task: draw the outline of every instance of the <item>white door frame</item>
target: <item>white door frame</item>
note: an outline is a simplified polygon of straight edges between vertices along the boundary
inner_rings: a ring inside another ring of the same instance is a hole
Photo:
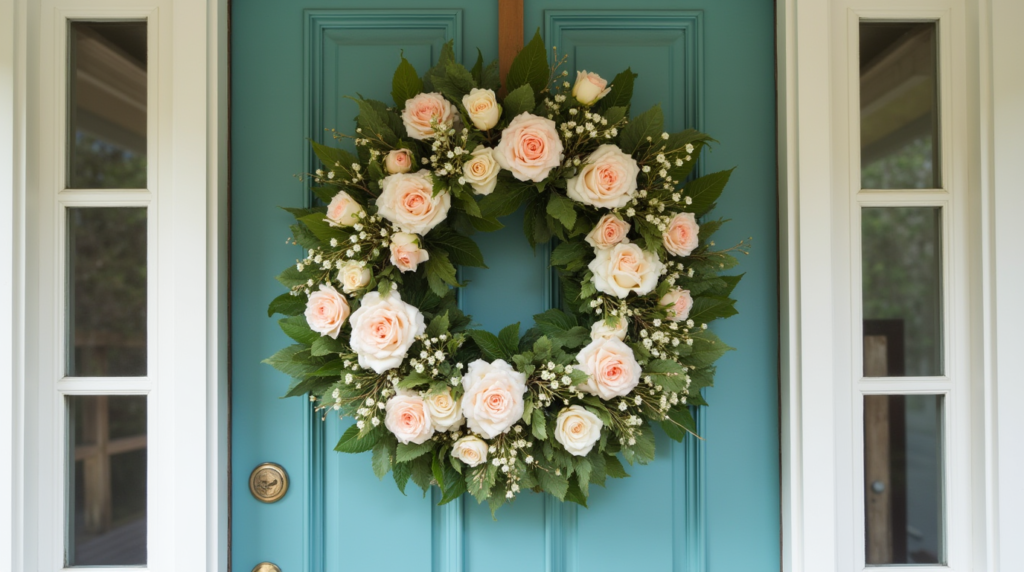
[[[826,0],[778,0],[780,265],[781,343],[783,570],[798,572],[837,570],[837,476],[834,372],[833,283],[827,263],[833,246],[828,214],[832,210],[830,6]],[[981,336],[981,388],[972,413],[981,420],[982,431],[973,444],[975,482],[982,488],[975,526],[973,571],[1011,571],[1020,564],[1015,546],[1024,535],[1024,458],[1017,440],[1024,432],[1024,385],[1019,372],[1024,371],[1024,302],[1019,294],[1024,277],[1015,224],[1024,203],[1024,68],[1018,64],[1024,41],[1018,29],[1024,18],[1024,4],[1016,0],[970,0],[966,5],[969,42],[968,65],[978,72],[971,100],[979,129],[971,181],[980,201],[972,215],[983,230],[980,236],[982,315],[972,317]],[[205,362],[194,386],[178,395],[179,403],[204,401],[205,424],[193,423],[180,443],[181,460],[199,460],[201,478],[188,480],[179,498],[202,519],[183,518],[174,523],[176,542],[188,547],[196,568],[226,569],[227,467],[226,331],[227,237],[227,0],[173,0],[173,105],[183,115],[199,118],[182,125],[173,150],[193,188],[205,190],[204,210],[192,213],[197,237],[188,247],[206,260]],[[32,187],[31,120],[34,106],[28,94],[37,61],[28,51],[34,4],[28,0],[0,0],[0,230],[0,273],[14,278],[0,281],[0,393],[0,431],[0,571],[25,571],[25,447],[24,419],[25,348],[25,200]]]

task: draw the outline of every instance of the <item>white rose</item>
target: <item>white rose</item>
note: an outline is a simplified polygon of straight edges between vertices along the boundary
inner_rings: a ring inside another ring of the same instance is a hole
[[[456,458],[465,464],[470,467],[475,467],[487,461],[488,446],[486,442],[476,436],[470,435],[460,439],[453,444],[452,452],[452,456]]]
[[[597,207],[610,209],[624,207],[637,192],[637,176],[640,170],[635,160],[614,144],[603,144],[592,153],[574,177],[568,180],[566,192],[568,197],[581,203]]]
[[[382,191],[376,200],[379,214],[394,224],[404,232],[423,235],[446,218],[451,202],[450,194],[446,191],[433,195],[433,182],[429,171],[421,170],[416,173],[394,174],[384,178],[381,183]]]
[[[585,237],[585,241],[595,248],[610,248],[622,242],[629,242],[627,236],[631,227],[630,223],[623,220],[612,214],[605,214],[597,223],[590,233]]]
[[[390,261],[402,272],[411,271],[415,271],[419,264],[429,260],[429,252],[419,247],[419,236],[412,234],[399,232],[392,235],[390,241],[390,248],[391,254]]]
[[[539,182],[543,181],[552,169],[560,165],[564,157],[563,153],[564,149],[554,121],[525,112],[514,118],[502,132],[501,140],[494,150],[495,159],[502,168],[510,171],[517,180]]]
[[[668,309],[668,319],[672,321],[683,321],[687,320],[693,305],[693,301],[689,290],[684,290],[679,288],[675,288],[664,295],[658,302],[664,306],[671,306]]]
[[[344,293],[349,294],[364,288],[369,284],[372,276],[370,268],[363,266],[357,261],[353,260],[349,260],[343,264],[338,273],[338,280],[342,285],[342,289]]]
[[[455,107],[439,93],[421,93],[407,100],[402,115],[402,119],[409,136],[418,140],[431,139],[435,134],[432,124],[437,125],[444,124],[450,128],[454,124],[456,112]]]
[[[349,316],[350,309],[346,299],[331,286],[326,284],[321,284],[318,291],[311,293],[308,300],[305,315],[307,323],[312,330],[323,335],[336,339],[345,321]]]
[[[390,174],[406,173],[410,171],[413,165],[413,159],[411,151],[407,149],[396,149],[388,152],[385,158],[385,168]]]
[[[469,364],[467,372],[462,381],[465,391],[462,402],[463,413],[471,430],[487,438],[493,438],[509,429],[512,425],[521,420],[524,412],[524,402],[523,397],[526,391],[526,375],[515,371],[505,360],[499,360],[489,363],[479,359]]]
[[[462,98],[462,102],[471,122],[479,129],[483,131],[491,129],[498,123],[501,113],[501,106],[497,103],[494,92],[489,89],[484,89],[472,88],[470,92]]]
[[[463,175],[465,179],[474,189],[475,194],[484,195],[490,194],[496,188],[497,177],[500,167],[494,157],[492,150],[479,144],[473,151],[470,160],[463,164]]]
[[[580,405],[573,405],[561,411],[556,419],[556,424],[554,434],[555,439],[571,454],[575,456],[586,456],[592,449],[599,439],[603,424],[598,417]]]
[[[607,320],[600,320],[594,323],[591,330],[591,339],[595,341],[601,339],[615,338],[621,340],[625,339],[628,329],[628,320],[620,316],[614,326],[609,324]]]
[[[325,220],[332,226],[338,226],[347,227],[352,226],[358,222],[359,218],[359,214],[364,212],[363,207],[356,202],[349,194],[344,191],[339,191],[332,199],[328,206]]]
[[[450,388],[446,388],[441,393],[429,394],[425,397],[425,402],[430,415],[431,422],[435,430],[443,432],[460,427],[463,423],[464,419],[460,401],[453,399]]]
[[[363,297],[360,308],[351,315],[352,333],[349,346],[357,353],[360,366],[372,369],[379,374],[399,366],[405,357],[416,336],[423,334],[425,330],[424,318],[417,308],[402,301],[397,290],[392,290],[387,297],[382,297],[379,292],[370,292]]]
[[[580,370],[588,375],[588,380],[581,388],[606,400],[626,396],[638,385],[642,370],[635,358],[632,349],[622,341],[616,338],[594,340],[582,349],[577,356]]]
[[[699,226],[693,213],[678,213],[671,220],[663,236],[663,243],[667,251],[674,255],[682,257],[689,256],[699,245]]]
[[[624,299],[631,291],[641,295],[651,292],[655,287],[664,267],[655,253],[643,250],[635,244],[621,243],[610,249],[597,249],[595,259],[587,266],[593,273],[592,281],[598,291]]]
[[[605,96],[611,91],[611,87],[607,87],[607,80],[605,80],[595,73],[584,70],[577,72],[577,78],[571,92],[574,98],[580,103],[584,105],[591,105]]]
[[[399,442],[405,444],[422,444],[431,438],[435,434],[429,409],[421,396],[413,392],[401,392],[388,399],[385,408],[385,425],[388,430],[395,435]]]

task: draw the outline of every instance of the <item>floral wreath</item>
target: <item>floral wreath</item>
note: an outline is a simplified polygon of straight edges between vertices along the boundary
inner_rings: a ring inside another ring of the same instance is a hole
[[[265,361],[293,378],[287,396],[308,395],[318,411],[355,418],[335,448],[342,453],[372,452],[372,469],[382,479],[389,471],[403,494],[410,479],[425,491],[436,483],[445,504],[468,492],[494,510],[529,489],[585,505],[590,485],[628,476],[619,458],[644,465],[655,457],[654,423],[677,442],[697,429],[690,407],[707,405],[699,390],[712,384],[716,360],[730,349],[706,325],[736,313],[730,294],[741,277],[718,275],[737,263],[730,251],[746,252],[747,244],[716,252],[709,238],[725,221],[697,221],[712,209],[732,170],[689,179],[701,150],[712,140],[700,132],[663,133],[663,114],[657,106],[627,121],[635,75],[628,68],[609,84],[596,74],[580,71],[571,86],[559,60],[550,68],[539,32],[514,60],[504,82],[508,93],[499,103],[497,62],[484,67],[481,55],[470,70],[455,61],[451,42],[422,79],[403,56],[392,81],[395,107],[359,97],[356,136],[334,133],[335,139],[352,138],[359,154],[312,143],[323,168],[310,175],[315,195],[327,206],[288,210],[296,219],[289,242],[307,248],[307,256],[277,277],[290,290],[270,303],[269,314],[282,313],[281,329],[296,342]],[[526,203],[524,234],[532,246],[558,239],[549,259],[561,277],[561,307],[533,316],[536,325],[521,334],[517,323],[494,333],[470,328],[472,318],[458,309],[456,265],[485,267],[472,233],[501,229],[500,219]]]

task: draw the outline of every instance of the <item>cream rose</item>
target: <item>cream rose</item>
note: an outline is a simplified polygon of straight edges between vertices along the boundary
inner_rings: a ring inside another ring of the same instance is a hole
[[[599,439],[603,424],[598,417],[580,405],[573,405],[561,411],[556,419],[554,438],[571,454],[575,456],[586,456],[592,449]]]
[[[580,388],[597,395],[602,399],[607,400],[628,395],[638,385],[641,374],[641,367],[635,358],[632,349],[618,338],[596,339],[582,349],[577,356],[580,370],[588,375],[588,381]]]
[[[597,74],[584,70],[577,72],[577,77],[571,92],[574,98],[580,103],[584,105],[591,105],[607,95],[611,90],[606,81]]]
[[[450,388],[445,388],[442,392],[434,394],[429,394],[425,396],[425,402],[430,415],[431,423],[436,431],[443,432],[458,428],[463,424],[464,420],[462,413],[461,402],[452,397]]]
[[[349,260],[342,265],[338,273],[338,280],[342,285],[342,289],[344,293],[349,294],[362,289],[368,285],[372,277],[371,270],[367,267],[354,260]]]
[[[392,290],[386,297],[382,297],[379,292],[371,292],[362,297],[361,306],[351,316],[352,333],[349,344],[357,354],[360,366],[372,369],[379,374],[400,365],[416,336],[423,334],[425,330],[424,318],[417,308],[402,301],[400,296],[396,290]]]
[[[325,220],[332,226],[338,226],[347,227],[352,226],[358,222],[360,213],[364,212],[363,207],[356,202],[348,193],[340,190],[332,199],[328,206]]]
[[[658,302],[664,306],[671,306],[668,310],[668,319],[674,321],[684,321],[688,319],[693,305],[693,300],[689,290],[675,288],[666,293]]]
[[[587,266],[593,273],[592,281],[598,291],[624,299],[631,291],[641,295],[651,292],[655,287],[664,267],[655,253],[642,250],[638,245],[621,243],[609,249],[597,249],[595,259]]]
[[[591,206],[610,209],[624,207],[637,192],[637,176],[640,170],[635,160],[613,144],[602,144],[590,155],[575,177],[571,178],[567,181],[567,196],[572,199]]]
[[[693,213],[679,213],[672,218],[663,236],[663,243],[667,251],[674,255],[682,257],[689,256],[699,245],[699,226]]]
[[[605,214],[597,223],[590,233],[585,237],[585,241],[595,248],[600,249],[610,248],[622,242],[629,242],[627,236],[630,229],[631,225],[614,215],[610,214]]]
[[[420,263],[429,260],[429,252],[419,247],[419,236],[412,234],[399,232],[392,235],[390,239],[390,249],[391,253],[390,260],[401,272],[411,271],[415,271]]]
[[[463,166],[463,176],[474,190],[475,194],[484,195],[490,194],[496,188],[497,176],[500,168],[493,154],[492,149],[479,145],[473,151],[469,160]]]
[[[453,105],[439,93],[421,93],[405,101],[402,119],[409,136],[414,139],[421,140],[429,139],[435,136],[433,125],[446,124],[449,128],[454,124],[456,111]]]
[[[432,437],[435,431],[429,408],[422,397],[414,392],[402,391],[388,399],[385,408],[385,425],[388,430],[395,435],[399,442],[405,444],[422,444]]]
[[[462,98],[462,102],[471,122],[479,129],[483,131],[491,129],[498,123],[501,113],[501,106],[497,103],[494,92],[489,89],[484,89],[472,88],[470,92]]]
[[[446,218],[451,202],[450,194],[446,191],[433,195],[433,183],[429,171],[421,170],[416,173],[394,174],[384,178],[381,183],[382,191],[376,202],[379,214],[394,224],[404,232],[423,235]]]
[[[486,438],[493,438],[509,429],[512,425],[521,420],[524,412],[524,402],[523,397],[526,391],[526,375],[515,371],[505,360],[499,360],[489,363],[479,359],[469,364],[467,372],[462,381],[465,391],[462,401],[463,413],[470,429]]]
[[[396,149],[388,152],[384,164],[386,170],[392,174],[408,173],[413,167],[413,159],[411,151],[407,149]]]
[[[606,320],[600,320],[594,323],[591,330],[591,339],[595,341],[601,339],[609,339],[613,338],[621,340],[624,340],[628,331],[628,320],[620,316],[614,326],[609,324]]]
[[[488,446],[486,442],[476,436],[470,435],[459,439],[453,445],[452,451],[451,455],[470,467],[475,467],[487,461]]]
[[[336,339],[344,323],[349,316],[350,310],[347,300],[331,286],[326,284],[321,284],[319,290],[310,294],[305,312],[306,321],[310,328],[317,333]]]
[[[500,142],[495,149],[495,158],[502,168],[510,171],[517,180],[539,182],[544,180],[553,168],[557,167],[563,159],[563,145],[559,138],[554,121],[525,112],[513,119],[507,128],[503,130]]]

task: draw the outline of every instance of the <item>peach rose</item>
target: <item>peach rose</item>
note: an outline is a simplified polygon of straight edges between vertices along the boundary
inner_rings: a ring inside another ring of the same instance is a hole
[[[471,158],[463,166],[463,177],[474,189],[475,194],[488,195],[495,189],[500,168],[494,156],[492,149],[479,145],[472,151]]]
[[[426,328],[423,316],[417,308],[402,301],[397,290],[391,290],[387,297],[382,297],[379,292],[371,292],[362,297],[361,306],[351,316],[352,332],[349,345],[358,354],[359,366],[372,369],[379,374],[401,365],[416,336],[423,334]]]
[[[679,213],[672,218],[668,227],[663,236],[663,243],[667,251],[674,255],[682,257],[689,256],[699,245],[699,226],[693,213]]]
[[[429,409],[423,398],[414,392],[406,391],[401,391],[387,400],[385,408],[385,426],[402,444],[422,444],[432,437],[435,431]]]
[[[461,438],[453,444],[452,452],[452,456],[459,460],[470,467],[475,467],[487,461],[488,448],[487,443],[481,439],[473,435],[469,435]]]
[[[595,415],[580,405],[573,405],[561,411],[556,419],[554,438],[571,454],[575,456],[585,456],[589,453],[600,438],[603,422]]]
[[[461,402],[453,398],[451,392],[451,388],[446,388],[441,392],[425,396],[425,402],[431,417],[431,423],[436,431],[443,432],[458,428],[463,424],[464,420],[462,413]]]
[[[614,215],[610,214],[605,214],[597,223],[590,233],[585,237],[585,241],[593,247],[597,249],[604,249],[613,247],[618,244],[624,242],[628,242],[627,236],[630,229],[631,225]]]
[[[621,340],[624,340],[628,331],[628,320],[620,316],[615,325],[610,325],[607,320],[600,320],[594,323],[591,330],[591,339],[594,341],[601,339],[609,339],[613,338]]]
[[[666,293],[658,302],[663,306],[671,306],[668,310],[668,319],[674,321],[683,321],[687,320],[693,305],[693,301],[689,290],[675,288]]]
[[[544,180],[553,168],[558,167],[563,159],[563,145],[559,138],[554,121],[525,112],[513,119],[507,128],[503,130],[500,142],[494,151],[496,160],[502,168],[510,171],[517,180],[539,182]]]
[[[332,199],[328,206],[325,220],[332,226],[336,226],[347,227],[352,226],[358,222],[360,214],[364,212],[363,207],[356,202],[349,194],[344,191],[339,191]]]
[[[592,153],[574,177],[567,181],[567,196],[576,201],[596,207],[612,209],[625,206],[636,193],[637,187],[637,179],[640,169],[635,160],[614,144],[603,144]]]
[[[609,249],[597,249],[595,259],[587,266],[593,273],[592,281],[598,291],[624,299],[631,291],[642,296],[652,291],[655,287],[664,267],[655,253],[643,250],[635,244],[621,243]]]
[[[462,402],[464,416],[470,429],[486,438],[493,438],[509,429],[522,418],[524,411],[524,395],[526,391],[526,375],[515,371],[505,360],[497,360],[491,363],[479,359],[469,364],[467,372],[462,381],[465,391]]]
[[[484,89],[472,88],[470,92],[462,98],[462,102],[471,122],[479,129],[483,131],[491,129],[498,123],[501,113],[502,108],[497,102],[493,91],[489,89]]]
[[[359,262],[360,261],[350,260],[343,264],[339,270],[337,279],[342,285],[342,289],[344,293],[349,294],[362,289],[368,285],[372,277],[370,269]]]
[[[632,349],[618,338],[596,339],[582,349],[577,356],[579,363],[579,369],[589,376],[587,381],[581,388],[606,400],[626,396],[638,385],[642,370],[635,358]]]
[[[317,333],[336,339],[344,323],[349,316],[350,310],[347,300],[331,286],[327,284],[321,284],[319,290],[310,294],[305,312],[306,321],[310,328]]]
[[[429,139],[435,136],[433,125],[444,124],[450,128],[454,123],[456,111],[453,105],[439,93],[421,93],[407,100],[402,115],[402,120],[410,137],[419,140]]]
[[[433,191],[433,182],[429,171],[421,170],[416,173],[394,174],[384,178],[381,183],[382,191],[376,200],[379,214],[394,224],[404,232],[423,235],[446,218],[451,202],[450,194],[446,191],[441,192],[434,196]]]
[[[418,235],[406,233],[396,233],[391,236],[390,247],[391,254],[390,261],[402,272],[411,271],[415,271],[420,263],[429,260],[429,253],[420,247]]]
[[[571,92],[574,98],[580,103],[584,105],[592,105],[609,93],[611,89],[605,80],[595,73],[584,70],[577,72],[577,77]]]
[[[407,149],[396,149],[388,152],[386,157],[384,166],[387,171],[392,174],[406,173],[410,171],[413,165],[413,159],[411,151]]]

